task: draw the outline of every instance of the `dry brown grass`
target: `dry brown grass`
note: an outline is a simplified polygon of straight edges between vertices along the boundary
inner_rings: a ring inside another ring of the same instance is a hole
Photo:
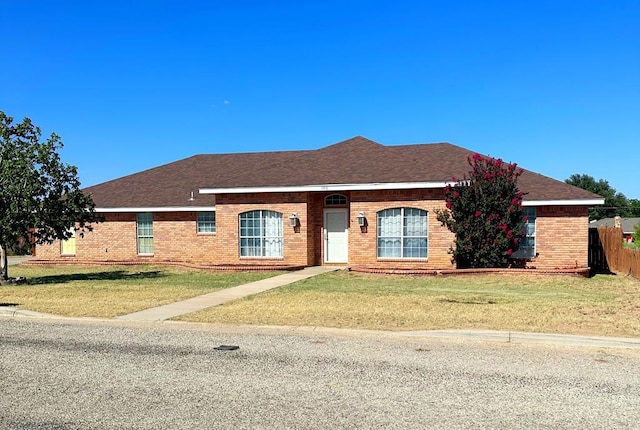
[[[178,318],[187,321],[273,325],[317,326],[389,330],[478,329],[640,337],[640,282],[630,277],[600,275],[587,279],[578,277],[558,276],[479,275],[458,277],[407,277],[357,274],[342,271],[316,277],[258,295]],[[131,267],[33,267],[11,266],[11,276],[27,276],[31,283],[27,285],[0,287],[0,303],[15,305],[20,308],[68,316],[112,317],[188,298],[270,276],[275,273],[209,273],[185,269],[147,266]]]
[[[156,266],[99,267],[77,266],[10,266],[10,276],[25,276],[29,284],[23,285],[0,287],[0,304],[13,305],[18,308],[66,316],[113,317],[193,297],[213,291],[250,282],[278,274],[262,272],[209,273],[179,268]]]
[[[640,282],[629,277],[599,275],[589,279],[563,276],[510,276],[482,275],[458,277],[398,277],[340,272],[324,275],[221,306],[181,317],[180,320],[206,322],[306,326],[322,326],[367,329],[394,330],[461,329],[481,329],[578,334],[629,336],[640,336]]]

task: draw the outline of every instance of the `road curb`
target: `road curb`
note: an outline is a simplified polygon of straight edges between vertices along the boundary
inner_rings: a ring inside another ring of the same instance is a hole
[[[468,340],[491,341],[525,344],[547,344],[568,346],[613,348],[636,349],[640,349],[640,338],[607,337],[601,336],[575,335],[547,333],[511,332],[485,330],[433,330],[431,331],[420,331],[398,332],[397,335],[408,337],[433,338],[456,338]]]
[[[548,345],[570,347],[604,348],[619,349],[635,349],[640,350],[640,338],[633,338],[543,333],[516,332],[485,330],[436,330],[402,331],[398,332],[390,331],[303,326],[234,325],[211,323],[200,323],[177,321],[145,321],[141,322],[120,320],[115,318],[69,317],[18,309],[11,306],[0,306],[0,317],[11,318],[23,318],[44,319],[115,324],[129,324],[150,326],[159,325],[172,325],[178,327],[185,327],[192,326],[243,332],[248,331],[262,332],[269,331],[335,336],[367,337],[376,336],[422,340],[433,339],[539,345]]]

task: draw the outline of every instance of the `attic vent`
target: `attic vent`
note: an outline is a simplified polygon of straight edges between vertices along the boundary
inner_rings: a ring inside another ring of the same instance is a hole
[[[325,199],[325,206],[346,206],[347,204],[347,197],[341,194],[334,194],[327,196]]]

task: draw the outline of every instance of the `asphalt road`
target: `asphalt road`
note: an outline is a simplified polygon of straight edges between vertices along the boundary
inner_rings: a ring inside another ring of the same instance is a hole
[[[388,336],[319,330],[315,332],[165,323],[160,324],[0,318],[0,429],[327,429],[331,428],[468,429],[488,428],[501,429],[605,429],[640,428],[640,352],[634,351],[574,348],[415,338],[400,339]],[[238,345],[238,351],[219,351],[213,348],[222,344]]]

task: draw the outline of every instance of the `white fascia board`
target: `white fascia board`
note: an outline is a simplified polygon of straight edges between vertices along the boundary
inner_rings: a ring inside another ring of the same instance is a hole
[[[400,189],[425,189],[444,188],[447,184],[455,185],[455,182],[448,181],[446,182],[421,182],[399,183],[376,183],[354,184],[326,184],[312,185],[292,186],[270,187],[247,187],[225,188],[199,188],[199,194],[233,194],[256,193],[298,192],[347,191],[389,190]]]
[[[130,207],[108,208],[100,208],[98,207],[94,210],[98,213],[129,213],[152,212],[188,212],[211,211],[216,211],[215,206],[207,207],[202,207],[190,206],[188,207]]]
[[[578,199],[576,200],[525,200],[522,202],[522,206],[589,206],[604,205],[604,199]]]

